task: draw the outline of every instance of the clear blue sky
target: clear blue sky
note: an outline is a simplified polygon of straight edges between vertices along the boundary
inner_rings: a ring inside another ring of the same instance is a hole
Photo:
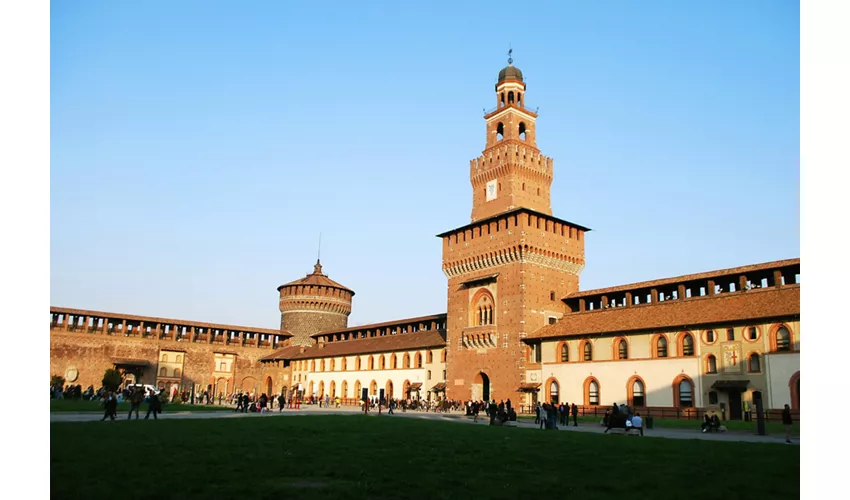
[[[52,2],[51,13],[51,305],[270,327],[279,325],[277,286],[311,272],[321,231],[323,267],[329,276],[356,291],[351,325],[446,311],[446,279],[441,271],[441,242],[433,235],[468,223],[472,204],[467,162],[482,152],[485,136],[482,109],[494,106],[493,86],[512,43],[515,63],[526,75],[528,105],[540,108],[538,147],[556,161],[552,198],[554,215],[593,228],[586,241],[585,289],[799,256],[799,7],[795,1],[707,2],[277,2]]]

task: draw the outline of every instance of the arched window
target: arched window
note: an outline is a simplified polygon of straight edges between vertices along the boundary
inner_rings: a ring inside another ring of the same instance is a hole
[[[375,396],[379,395],[377,393],[377,382],[374,380],[373,380],[370,385],[370,395],[375,395]]]
[[[522,96],[520,92],[518,92],[517,95],[517,104],[522,105]]]
[[[318,397],[320,397],[320,398],[324,396],[324,381],[320,381],[318,387]]]
[[[717,372],[716,357],[713,355],[708,355],[706,359],[706,372],[710,374],[718,373]]]
[[[334,371],[335,367],[335,361],[332,357],[329,361],[329,371]]]
[[[348,386],[347,381],[343,380],[341,386],[341,392],[340,397],[343,398],[347,398],[348,396]]]
[[[756,373],[761,371],[760,360],[760,356],[757,352],[750,355],[748,362],[748,371],[751,372]]]
[[[167,354],[162,354],[162,356],[161,361],[163,362],[167,362],[168,359]]]
[[[687,408],[693,407],[693,383],[687,376],[681,375],[674,380],[673,388],[674,394],[674,404],[680,407]]]
[[[347,369],[347,358],[343,356],[341,359],[341,369],[342,371],[346,371]]]
[[[707,330],[705,333],[705,343],[708,344],[714,344],[716,340],[717,336],[715,331],[713,330]]]
[[[181,370],[179,368],[175,368],[173,371],[173,376],[176,377],[180,377]]]
[[[526,126],[524,122],[520,122],[518,130],[519,132],[519,138],[522,140],[526,140]]]
[[[314,372],[316,371],[316,367],[315,360],[311,360],[310,365],[310,371]]]
[[[360,371],[361,369],[361,357],[359,356],[358,355],[355,359],[355,370]]]
[[[431,378],[431,370],[427,370],[427,380],[430,380]]]
[[[410,357],[406,352],[403,358],[403,368],[410,368]]]
[[[566,342],[561,344],[560,349],[560,361],[563,362],[568,362],[569,360],[569,348],[567,343]]]
[[[645,387],[643,381],[637,377],[633,377],[632,384],[630,389],[631,397],[629,401],[631,407],[641,407],[645,406]]]
[[[393,354],[391,360],[391,365],[392,369],[396,369],[398,368],[397,363],[397,355],[395,354]]]
[[[447,349],[442,349],[441,352],[441,362],[444,363],[447,361]]]
[[[489,291],[485,289],[480,289],[473,297],[470,304],[470,326],[494,325],[494,300]],[[428,363],[433,362],[429,357]]]
[[[500,104],[502,107],[505,106],[505,95],[503,91],[500,96]]]
[[[593,358],[592,353],[592,347],[589,341],[585,341],[583,345],[583,353],[584,361],[592,361]]]
[[[693,337],[688,333],[686,333],[681,336],[680,355],[688,357],[694,355],[694,348]]]
[[[557,381],[553,379],[549,383],[547,389],[547,401],[556,406],[559,402],[559,385]]]
[[[160,376],[163,377],[167,376],[167,370],[165,367],[161,367],[163,368],[160,368]]]
[[[362,387],[360,382],[358,379],[355,383],[354,390],[354,398],[359,399],[360,399],[362,395],[361,392]]]
[[[226,364],[225,362],[221,362],[220,365],[220,370],[218,371],[223,371],[221,372],[227,371],[226,368]]]
[[[620,339],[618,343],[618,359],[624,360],[628,358],[628,345],[625,339]]]
[[[513,91],[509,91],[508,96],[508,102],[509,104],[513,104],[514,102],[514,93]]]
[[[591,377],[586,380],[584,386],[585,400],[584,402],[585,406],[595,406],[599,405],[600,401],[600,389],[598,381],[595,378]]]
[[[182,357],[181,355],[177,355],[176,358],[176,362],[178,363],[182,362]]]
[[[380,358],[380,369],[383,370],[386,368],[386,360],[384,355],[381,355]]]
[[[322,359],[320,362],[320,371],[324,372],[325,370],[326,365],[325,363],[325,359]]]
[[[503,140],[504,136],[504,127],[503,123],[499,122],[496,129],[497,139],[499,141]]]
[[[668,343],[666,338],[662,335],[657,337],[656,341],[655,350],[655,354],[657,358],[664,358],[668,357]]]
[[[368,368],[370,371],[375,369],[374,358],[374,357],[370,355],[368,361]]]
[[[433,363],[433,352],[430,350],[428,350],[427,353],[427,363],[429,364]]]
[[[418,368],[422,368],[422,357],[421,353],[418,352],[416,355],[415,360],[415,367]]]
[[[775,334],[775,351],[783,352],[784,351],[792,351],[792,344],[790,331],[784,326],[779,327]]]

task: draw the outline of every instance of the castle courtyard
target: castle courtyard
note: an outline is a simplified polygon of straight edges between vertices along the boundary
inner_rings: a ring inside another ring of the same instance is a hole
[[[799,448],[759,436],[761,442],[732,442],[730,433],[705,439],[676,439],[674,431],[648,431],[646,436],[598,435],[602,429],[589,423],[556,432],[536,431],[531,423],[515,428],[491,427],[486,424],[454,425],[448,422],[470,422],[462,417],[430,414],[382,415],[323,415],[307,410],[282,416],[210,413],[170,417],[157,422],[51,422],[51,484],[55,498],[106,498],[120,494],[133,496],[180,490],[182,498],[235,497],[247,494],[254,498],[452,498],[474,494],[496,499],[533,495],[604,499],[624,494],[634,498],[683,498],[730,498],[757,487],[758,494],[771,498],[799,498],[799,476],[787,472],[799,469]],[[745,454],[753,474],[728,474],[728,464]],[[104,457],[113,457],[128,466],[104,473]],[[654,432],[666,434],[670,439],[648,437]],[[681,436],[701,437],[699,432],[685,431]]]

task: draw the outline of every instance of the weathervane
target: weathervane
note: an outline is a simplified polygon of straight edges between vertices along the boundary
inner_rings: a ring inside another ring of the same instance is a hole
[[[513,60],[512,59],[512,48],[509,43],[509,50],[508,54],[509,56],[508,60],[508,64],[511,65]]]

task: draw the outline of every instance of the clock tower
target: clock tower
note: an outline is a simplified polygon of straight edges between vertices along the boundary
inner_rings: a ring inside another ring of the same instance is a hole
[[[551,159],[541,154],[536,145],[536,113],[526,107],[526,85],[521,71],[509,61],[508,66],[501,70],[495,87],[496,107],[484,115],[486,130],[485,148],[480,156],[470,162],[470,179],[473,191],[472,221],[479,220],[521,206],[527,207],[546,214],[551,214],[550,187],[553,179]]]
[[[483,154],[470,162],[470,181],[473,189],[471,223],[439,235],[443,244],[443,270],[448,279],[446,396],[450,399],[503,400],[510,398],[515,406],[535,402],[542,380],[526,380],[526,373],[533,374],[528,378],[539,378],[540,346],[527,346],[523,340],[529,333],[558,320],[564,313],[563,296],[579,290],[579,275],[584,266],[584,236],[588,228],[551,216],[550,189],[553,178],[553,161],[539,152],[535,136],[537,113],[526,108],[526,87],[522,73],[509,59],[506,67],[500,71],[496,85],[496,108],[485,113],[486,136]]]

